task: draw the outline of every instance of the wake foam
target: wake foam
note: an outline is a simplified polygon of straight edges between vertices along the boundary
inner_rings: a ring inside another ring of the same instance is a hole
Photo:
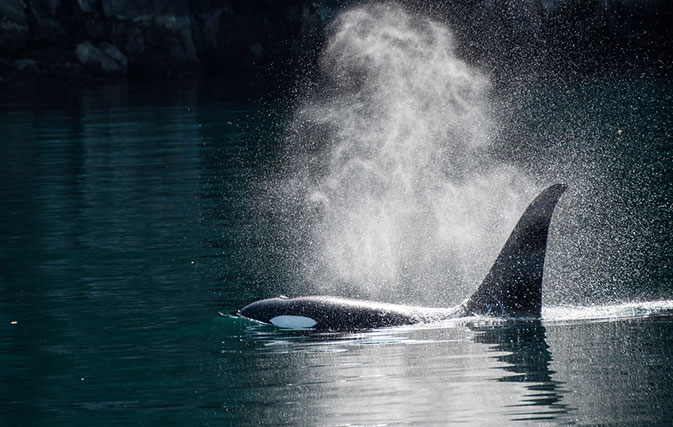
[[[608,305],[574,306],[552,307],[543,307],[542,316],[544,322],[559,323],[578,321],[603,321],[624,320],[632,318],[643,318],[657,316],[673,316],[673,300],[656,300],[658,301],[635,302],[630,302]]]

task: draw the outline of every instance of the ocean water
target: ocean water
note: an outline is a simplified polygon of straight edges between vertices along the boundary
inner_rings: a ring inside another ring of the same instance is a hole
[[[670,425],[673,412],[673,143],[673,83],[652,70],[569,77],[551,72],[506,79],[493,77],[463,62],[452,50],[452,32],[442,24],[392,7],[372,6],[337,16],[320,59],[320,79],[297,83],[297,91],[285,97],[248,101],[207,82],[164,89],[113,85],[32,101],[0,100],[0,425],[440,425],[536,425],[541,424]],[[522,211],[539,190],[558,181],[568,185],[551,222],[545,270],[542,320],[464,319],[352,333],[291,331],[218,316],[265,297],[322,294],[445,308],[462,302],[479,285]]]
[[[670,203],[670,123],[652,118],[670,105],[671,83],[654,79],[628,82],[606,79],[567,86],[575,93],[589,92],[607,109],[622,105],[624,85],[648,94],[629,108],[629,130],[637,136],[619,146],[602,146],[600,140],[571,140],[563,151],[552,138],[537,137],[536,145],[524,146],[516,164],[531,175],[549,179],[578,169],[568,158],[591,163],[591,153],[609,149],[611,157],[648,172],[618,170],[610,180],[626,209],[616,214],[609,201],[580,208],[595,190],[573,183],[553,221],[544,290],[546,303],[542,321],[465,320],[346,334],[299,333],[218,317],[218,311],[237,309],[257,298],[302,293],[291,288],[305,278],[294,261],[302,240],[278,239],[289,223],[303,220],[272,215],[273,209],[260,209],[259,189],[267,186],[283,147],[288,106],[279,102],[220,101],[197,87],[158,92],[117,86],[83,93],[75,102],[2,105],[0,267],[0,421],[2,425],[102,425],[121,424],[270,425],[443,425],[451,423],[484,424],[577,424],[669,425],[673,408],[673,304],[671,300]],[[614,217],[629,225],[637,253],[615,250],[618,229],[610,240],[570,244],[561,234],[591,235],[583,226]],[[550,96],[556,96],[560,116],[575,117],[587,107],[586,99],[559,95],[556,87],[540,83],[524,100],[525,108],[543,110]],[[608,290],[623,286],[615,295],[596,289],[580,292],[577,268]],[[540,125],[535,115],[520,115],[519,130]],[[504,140],[513,145],[517,135],[512,130]],[[598,188],[603,188],[605,176],[595,175]],[[619,272],[620,283],[603,278]],[[388,295],[387,300],[405,303],[401,296]],[[530,152],[545,153],[533,162]]]

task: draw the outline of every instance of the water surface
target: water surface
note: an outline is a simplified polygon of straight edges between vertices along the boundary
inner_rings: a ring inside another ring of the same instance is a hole
[[[543,180],[554,180],[567,171],[583,171],[557,212],[551,236],[545,296],[548,302],[542,322],[461,321],[345,334],[310,334],[285,331],[217,316],[218,310],[233,310],[257,298],[290,292],[301,276],[292,261],[292,239],[274,240],[286,223],[274,217],[261,218],[254,189],[262,187],[279,149],[287,106],[274,102],[221,101],[196,88],[156,92],[114,87],[84,93],[70,104],[3,105],[0,114],[0,213],[0,424],[9,425],[197,424],[202,425],[443,425],[451,423],[668,425],[673,407],[673,322],[671,302],[670,174],[671,170],[670,117],[662,119],[670,109],[670,82],[636,80],[629,82],[575,82],[569,88],[598,100],[615,99],[607,108],[623,105],[623,85],[649,94],[629,108],[630,137],[619,145],[602,146],[601,139],[566,138],[568,147],[549,137],[510,153],[512,161]],[[521,95],[528,111],[546,111],[549,99],[559,100],[557,116],[580,117],[588,103],[541,83],[537,90]],[[539,114],[522,115],[517,130],[544,129],[543,135],[555,135],[557,122],[542,121]],[[627,242],[619,226],[596,233],[586,225],[604,225],[616,217],[634,238]],[[604,158],[617,159],[618,173],[608,173],[598,164]],[[513,146],[526,139],[512,131],[502,133]],[[611,183],[611,198],[589,203]],[[587,277],[589,290],[576,291]],[[588,124],[575,126],[586,137]],[[531,151],[543,154],[532,162]]]

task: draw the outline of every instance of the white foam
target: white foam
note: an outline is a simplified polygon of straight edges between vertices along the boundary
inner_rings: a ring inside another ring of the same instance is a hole
[[[673,310],[673,300],[656,300],[658,301],[635,302],[629,302],[617,304],[607,305],[575,306],[549,307],[543,308],[542,316],[545,322],[591,321],[616,320],[632,318],[641,318]]]

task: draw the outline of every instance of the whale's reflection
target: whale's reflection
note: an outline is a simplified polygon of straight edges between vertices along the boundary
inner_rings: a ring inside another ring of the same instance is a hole
[[[437,423],[484,420],[495,424],[519,421],[565,420],[570,408],[563,404],[562,384],[554,380],[550,364],[552,357],[546,342],[545,329],[538,320],[525,322],[501,322],[491,325],[458,323],[382,329],[359,333],[322,334],[281,330],[264,326],[248,326],[241,331],[240,349],[223,349],[223,366],[220,379],[237,385],[238,395],[227,396],[231,416],[237,415],[261,424],[288,417],[304,425],[347,424],[417,424]],[[246,379],[242,384],[235,372],[228,372],[226,358],[249,354]],[[254,408],[249,406],[250,396],[266,395],[266,405]],[[272,402],[291,401],[296,404],[277,406]],[[239,398],[244,399],[248,405],[233,401]]]
[[[497,360],[506,364],[498,368],[507,373],[496,381],[525,383],[526,388],[530,392],[521,403],[527,405],[539,405],[546,406],[558,413],[567,413],[570,408],[562,402],[563,394],[563,383],[553,379],[554,371],[550,369],[552,355],[546,340],[546,329],[539,320],[530,320],[526,321],[508,321],[505,325],[472,327],[477,333],[474,337],[475,342],[492,345],[490,352],[504,353],[492,356]]]

